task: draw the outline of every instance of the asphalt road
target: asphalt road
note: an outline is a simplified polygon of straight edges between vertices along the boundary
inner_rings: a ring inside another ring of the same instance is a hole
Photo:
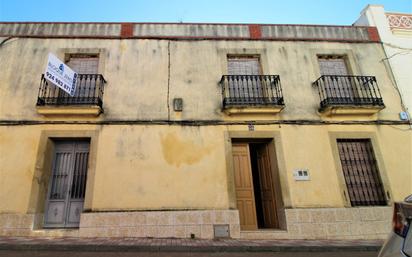
[[[194,252],[190,253],[178,252],[147,252],[149,253],[141,252],[86,252],[60,251],[8,251],[0,250],[0,257],[66,257],[137,257],[293,257],[349,257],[375,257],[379,254],[376,252],[286,252],[288,253],[276,252],[272,253],[268,252],[255,252],[233,253],[208,253]]]

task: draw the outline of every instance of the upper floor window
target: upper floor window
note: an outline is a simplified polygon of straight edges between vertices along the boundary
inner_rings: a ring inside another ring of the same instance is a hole
[[[97,54],[71,54],[66,57],[66,64],[79,74],[98,74],[98,72],[99,58]]]
[[[92,54],[74,53],[74,54],[65,54],[65,63],[78,74],[74,96],[71,96],[56,86],[51,84],[42,76],[37,105],[42,106],[52,105],[57,106],[66,105],[64,106],[74,105],[93,106],[97,106],[100,108],[91,108],[93,115],[97,115],[101,113],[103,109],[103,104],[102,100],[105,81],[103,75],[99,74],[99,54]],[[45,112],[43,109],[39,109],[42,114],[46,114],[47,108],[44,108]]]
[[[318,60],[319,64],[320,72],[321,75],[342,75],[344,76],[349,75],[345,59],[343,56],[318,56]]]
[[[245,57],[228,57],[228,75],[260,75],[261,73],[259,57],[247,56]]]
[[[343,113],[342,108],[358,106],[362,106],[361,113],[368,114],[373,114],[384,108],[384,106],[375,77],[371,76],[357,75],[350,75],[350,71],[347,60],[347,56],[324,55],[317,56],[320,74],[320,78],[313,83],[318,87],[321,100],[320,105],[320,111],[326,111],[330,113],[336,112],[331,110],[331,108],[341,108],[340,112]],[[349,113],[353,112],[353,108],[347,110]]]
[[[259,56],[250,55],[248,56],[227,56],[227,67],[228,75],[223,75],[220,82],[222,86],[223,102],[223,106],[225,110],[240,108],[251,107],[271,108],[270,112],[278,112],[282,109],[284,104],[281,89],[279,77],[278,75],[264,75],[262,71]]]

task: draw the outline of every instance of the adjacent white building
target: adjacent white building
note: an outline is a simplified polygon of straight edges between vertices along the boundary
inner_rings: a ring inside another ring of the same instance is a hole
[[[393,73],[393,78],[397,85],[402,98],[404,106],[407,110],[410,118],[412,111],[412,13],[403,13],[385,12],[383,5],[369,5],[363,9],[359,18],[354,24],[357,26],[375,26],[377,28],[387,56],[382,62],[386,62],[389,66],[389,71]]]

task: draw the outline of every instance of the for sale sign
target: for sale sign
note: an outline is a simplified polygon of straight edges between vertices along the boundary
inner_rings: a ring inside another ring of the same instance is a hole
[[[74,96],[76,88],[77,73],[75,72],[61,61],[53,54],[49,53],[47,65],[45,73],[45,77],[48,81],[57,86],[72,96]]]

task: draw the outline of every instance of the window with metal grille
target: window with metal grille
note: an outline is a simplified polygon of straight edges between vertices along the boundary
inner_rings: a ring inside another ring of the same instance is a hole
[[[352,206],[364,206],[385,205],[387,204],[384,191],[375,157],[370,139],[338,139],[337,142],[341,164],[350,200]]]

